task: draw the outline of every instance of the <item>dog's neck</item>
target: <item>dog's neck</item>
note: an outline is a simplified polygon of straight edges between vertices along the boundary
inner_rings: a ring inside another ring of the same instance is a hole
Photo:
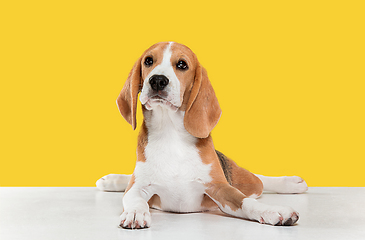
[[[157,106],[152,110],[144,110],[143,112],[147,129],[148,129],[148,133],[149,137],[152,136],[157,137],[172,136],[182,138],[189,141],[195,141],[196,138],[186,131],[184,124],[184,118],[185,112],[180,110],[174,111],[168,108],[161,106]]]

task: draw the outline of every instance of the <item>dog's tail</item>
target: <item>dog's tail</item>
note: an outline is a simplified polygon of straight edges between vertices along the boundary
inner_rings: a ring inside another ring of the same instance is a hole
[[[104,191],[121,192],[125,191],[131,178],[131,175],[119,174],[110,174],[101,178],[96,182],[96,186],[99,190]]]

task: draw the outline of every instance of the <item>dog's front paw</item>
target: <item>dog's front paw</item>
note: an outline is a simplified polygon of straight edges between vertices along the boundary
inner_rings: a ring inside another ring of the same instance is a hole
[[[149,212],[136,211],[132,211],[128,212],[129,211],[124,211],[121,216],[121,221],[119,226],[123,228],[130,229],[141,229],[150,227],[151,221],[151,217]]]
[[[268,224],[278,226],[290,226],[295,224],[299,219],[299,213],[293,210],[292,208],[288,207],[271,206],[271,207],[261,213],[260,216],[259,222],[263,224]]]

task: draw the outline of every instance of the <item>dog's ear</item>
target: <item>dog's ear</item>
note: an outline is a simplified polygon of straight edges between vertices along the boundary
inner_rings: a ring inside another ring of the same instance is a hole
[[[208,137],[210,133],[215,126],[218,122],[220,118],[222,112],[220,107],[216,96],[212,86],[208,78],[206,70],[198,63],[196,68],[195,77],[185,112],[184,125],[187,131],[194,136],[200,138],[204,138]]]
[[[132,125],[133,131],[136,127],[136,120],[137,100],[138,94],[140,90],[141,84],[141,58],[139,58],[131,70],[122,90],[121,91],[117,99],[117,105],[121,114],[128,123]]]

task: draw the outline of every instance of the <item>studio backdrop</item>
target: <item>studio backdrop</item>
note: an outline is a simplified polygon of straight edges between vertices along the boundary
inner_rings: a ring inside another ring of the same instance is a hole
[[[135,165],[137,137],[142,120],[141,107],[139,106],[136,132],[119,114],[115,101],[133,65],[143,51],[156,42],[173,41],[185,44],[196,53],[201,64],[206,68],[223,112],[220,121],[212,133],[216,148],[252,172],[269,176],[296,175],[303,177],[310,186],[365,186],[364,170],[365,150],[365,97],[364,1],[118,1],[36,1],[3,1],[0,5],[0,82],[0,149],[0,186],[93,186],[98,178],[110,173],[132,173]]]

